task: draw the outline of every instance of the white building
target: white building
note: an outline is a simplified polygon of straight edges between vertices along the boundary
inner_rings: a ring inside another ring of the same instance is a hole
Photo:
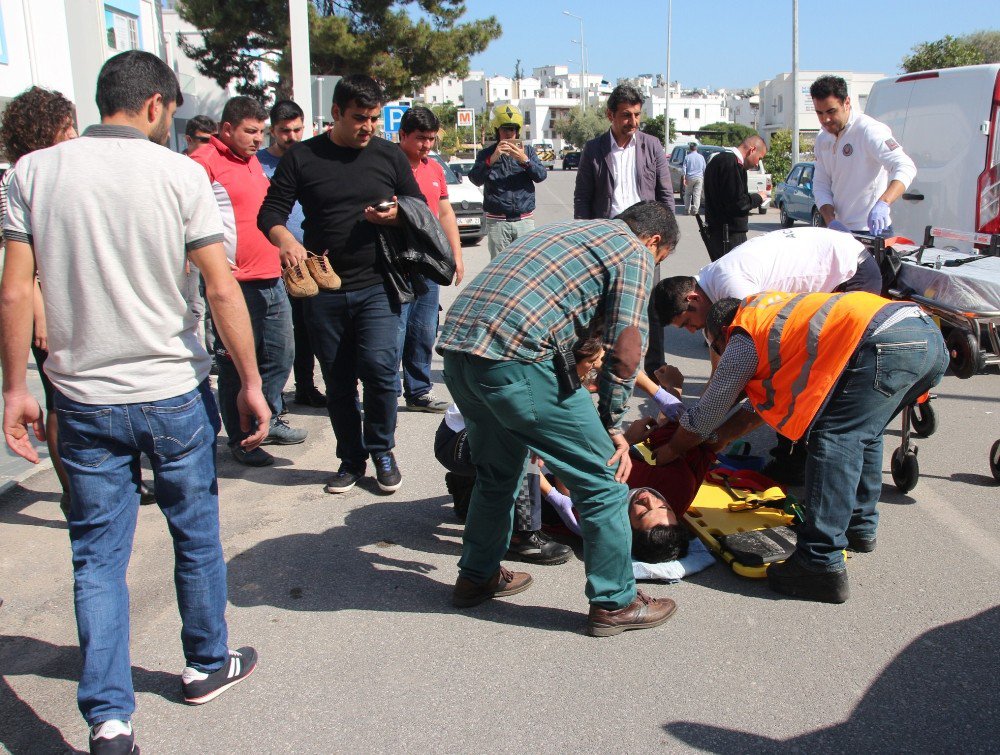
[[[845,79],[851,101],[860,112],[864,111],[869,93],[874,83],[885,76],[881,73],[858,73],[846,71],[799,71],[797,84],[800,90],[799,107],[799,124],[800,134],[818,134],[819,124],[809,92],[810,85],[818,78],[824,75],[835,75]],[[762,81],[760,85],[760,112],[758,130],[768,143],[774,131],[792,128],[792,104],[794,90],[790,73],[783,73],[770,80]]]
[[[442,77],[416,93],[415,99],[419,100],[428,105],[436,105],[446,103],[452,103],[458,105],[464,105],[463,84],[464,80],[459,78],[452,73]]]
[[[159,0],[0,0],[0,108],[18,94],[34,85],[57,90],[76,104],[78,126],[81,130],[100,121],[94,97],[97,75],[106,60],[119,52],[130,49],[143,49],[163,58],[164,44],[160,15]]]

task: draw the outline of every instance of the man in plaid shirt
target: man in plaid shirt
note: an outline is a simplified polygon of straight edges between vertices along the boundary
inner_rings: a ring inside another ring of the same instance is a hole
[[[654,264],[664,260],[677,243],[678,229],[671,209],[653,200],[634,204],[613,220],[575,221],[552,225],[516,240],[473,281],[450,308],[437,347],[444,357],[445,381],[466,422],[477,479],[470,504],[453,603],[461,608],[476,605],[490,598],[516,594],[530,587],[532,577],[499,566],[511,537],[514,499],[521,483],[528,451],[538,455],[569,488],[580,514],[590,611],[588,632],[599,637],[663,624],[676,608],[671,599],[654,600],[636,591],[630,559],[631,541],[624,481],[630,468],[628,445],[617,426],[627,407],[647,339],[646,309]],[[566,352],[591,331],[602,334],[607,354],[601,373],[597,411],[587,391],[559,386],[556,352]]]

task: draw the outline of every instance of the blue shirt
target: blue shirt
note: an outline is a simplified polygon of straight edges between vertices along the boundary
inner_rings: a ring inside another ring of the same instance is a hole
[[[299,203],[295,202],[288,219],[286,227],[300,244],[303,243],[303,230],[302,225],[305,219],[303,209]],[[267,148],[262,148],[256,154],[265,175],[270,179],[273,175],[281,159],[271,154]]]
[[[703,177],[706,164],[705,158],[699,152],[695,151],[687,154],[684,160],[684,172],[686,178],[694,178]]]

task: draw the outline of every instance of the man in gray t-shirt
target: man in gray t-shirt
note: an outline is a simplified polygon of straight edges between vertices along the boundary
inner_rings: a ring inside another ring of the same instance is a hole
[[[221,423],[208,380],[210,360],[196,334],[197,318],[188,307],[188,259],[201,270],[217,328],[238,369],[243,384],[238,400],[245,447],[254,449],[264,438],[270,418],[254,356],[254,345],[243,296],[230,271],[223,246],[222,221],[211,190],[199,165],[164,148],[174,112],[182,100],[176,77],[163,62],[148,52],[130,51],[107,60],[97,80],[97,102],[103,120],[75,140],[29,154],[18,162],[12,179],[5,227],[6,263],[0,291],[4,304],[0,326],[4,408],[3,428],[8,447],[31,462],[39,462],[26,428],[44,441],[42,410],[26,385],[27,352],[31,336],[34,270],[47,290],[63,292],[45,299],[50,354],[44,369],[54,385],[61,451],[71,488],[69,523],[75,582],[74,599],[83,661],[77,702],[90,728],[91,753],[136,752],[131,720],[135,705],[129,653],[129,597],[125,579],[139,507],[140,452],[151,459],[158,500],[174,538],[176,586],[185,660],[181,689],[186,702],[204,703],[247,676],[257,664],[253,648],[229,649],[226,622],[226,567],[220,543],[215,440]]]

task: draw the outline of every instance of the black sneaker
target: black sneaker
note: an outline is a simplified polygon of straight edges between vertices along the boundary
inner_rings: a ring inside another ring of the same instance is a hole
[[[118,720],[108,720],[92,727],[90,731],[89,746],[91,755],[139,755],[140,749],[135,743],[135,734],[130,722]]]
[[[854,535],[849,532],[847,533],[848,545],[847,550],[859,553],[869,553],[875,551],[877,546],[877,540],[876,536],[866,536]]]
[[[449,402],[437,399],[430,392],[421,396],[412,398],[406,400],[406,406],[408,411],[435,413],[444,414],[449,406]]]
[[[327,406],[327,400],[325,395],[314,386],[304,389],[296,388],[293,399],[293,403],[316,408],[323,408]]]
[[[140,505],[144,506],[156,504],[155,492],[152,486],[140,480],[140,485],[139,489],[140,495]]]
[[[801,565],[795,555],[785,561],[771,564],[767,570],[767,581],[772,590],[792,597],[826,603],[843,603],[849,598],[849,582],[846,568],[831,572],[818,572],[810,570]]]
[[[401,487],[401,475],[392,452],[391,451],[377,456],[373,456],[373,460],[375,467],[376,477],[379,487],[383,492],[390,493],[394,492]]]
[[[569,560],[573,552],[571,547],[557,542],[551,539],[540,530],[532,531],[514,532],[505,558],[543,565],[551,565],[562,564]]]
[[[325,492],[333,494],[337,494],[346,492],[353,488],[357,482],[364,477],[364,469],[363,465],[360,469],[352,469],[347,465],[342,463],[339,469],[328,481],[325,486]]]
[[[259,446],[251,451],[246,451],[240,446],[230,447],[231,454],[236,461],[244,465],[254,467],[260,467],[272,465],[274,462],[274,457]]]
[[[182,684],[183,696],[186,703],[196,705],[207,703],[234,685],[244,680],[255,670],[258,660],[256,651],[250,647],[242,647],[235,651],[230,650],[227,662],[217,671],[210,673],[200,672],[191,667],[185,667],[182,676]]]

